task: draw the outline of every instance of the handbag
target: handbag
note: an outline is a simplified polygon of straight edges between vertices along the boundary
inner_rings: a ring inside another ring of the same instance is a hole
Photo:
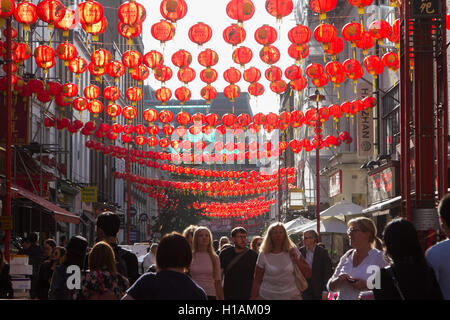
[[[295,280],[297,287],[301,293],[302,292],[304,291],[308,288],[308,284],[306,279],[301,271],[298,266],[296,262],[293,259],[292,264],[293,262]]]

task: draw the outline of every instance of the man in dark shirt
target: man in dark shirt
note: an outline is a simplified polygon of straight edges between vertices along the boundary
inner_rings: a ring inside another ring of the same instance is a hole
[[[136,255],[130,251],[122,248],[117,243],[117,237],[120,227],[120,219],[117,214],[107,211],[109,212],[104,212],[97,217],[97,236],[98,240],[107,242],[113,249],[115,254],[117,271],[128,279],[131,286],[138,278],[139,274],[138,260]]]
[[[36,299],[38,296],[38,290],[37,290],[39,270],[42,263],[44,259],[44,252],[41,246],[37,244],[38,237],[36,233],[30,233],[30,235],[25,239],[23,244],[23,248],[19,250],[18,254],[23,254],[29,256],[29,265],[32,265],[32,270],[30,296],[31,299]]]
[[[255,251],[251,250],[247,247],[247,230],[242,227],[237,227],[232,230],[231,235],[234,245],[226,248],[221,251],[219,256],[224,279],[223,282],[224,298],[227,300],[248,300],[250,299],[255,267],[258,255]]]

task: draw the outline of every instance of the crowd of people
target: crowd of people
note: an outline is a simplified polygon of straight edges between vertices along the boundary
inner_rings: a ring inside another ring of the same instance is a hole
[[[109,211],[102,214],[97,219],[97,242],[89,249],[87,240],[80,236],[73,236],[65,246],[65,239],[60,239],[60,246],[52,239],[45,240],[42,249],[37,243],[37,236],[33,233],[28,237],[19,253],[28,255],[33,271],[31,298],[45,300],[95,300],[99,299],[148,300],[319,300],[334,298],[345,300],[370,299],[381,300],[450,299],[450,194],[441,199],[438,209],[441,227],[447,238],[424,252],[419,242],[416,230],[411,222],[401,218],[390,221],[382,233],[383,242],[378,238],[376,227],[371,219],[364,217],[352,218],[348,223],[349,250],[343,254],[337,266],[333,268],[328,252],[318,241],[318,235],[313,229],[303,232],[303,246],[297,247],[287,233],[283,224],[278,222],[271,225],[263,236],[254,236],[249,243],[247,230],[242,227],[233,228],[229,237],[214,239],[211,232],[206,226],[189,226],[182,233],[174,232],[164,235],[159,243],[151,244],[140,268],[136,255],[118,245],[117,240],[120,224],[119,216]],[[13,293],[8,267],[0,250],[0,298],[12,298]],[[81,288],[69,288],[67,284],[72,266],[77,266],[83,271],[81,277]]]

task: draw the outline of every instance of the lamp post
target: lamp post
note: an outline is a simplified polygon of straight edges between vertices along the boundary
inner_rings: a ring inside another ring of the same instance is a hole
[[[319,108],[319,102],[325,100],[325,96],[319,94],[319,90],[316,90],[314,95],[310,96],[308,100],[316,102],[316,124],[314,130],[315,134],[316,146],[316,216],[317,226],[318,242],[322,241],[321,240],[320,233],[320,160],[319,156],[320,144],[320,138],[319,136],[322,131],[322,125],[320,117]]]

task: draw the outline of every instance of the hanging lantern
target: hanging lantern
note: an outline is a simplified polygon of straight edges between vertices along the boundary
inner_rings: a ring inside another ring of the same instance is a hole
[[[160,8],[160,12],[164,19],[168,20],[174,23],[181,19],[186,15],[187,11],[187,5],[185,1],[183,0],[163,0],[161,3]]]
[[[361,24],[356,22],[350,22],[343,26],[342,31],[342,37],[347,41],[351,43],[351,48],[356,47],[356,41],[358,41],[361,39],[362,33],[363,32]]]
[[[146,12],[145,7],[141,4],[134,1],[129,1],[120,5],[118,12],[118,16],[121,23],[134,27],[138,25],[142,25],[146,18]]]
[[[191,92],[188,88],[184,87],[180,87],[175,90],[175,97],[179,100],[181,105],[182,105],[191,98]]]
[[[315,63],[311,63],[306,69],[305,71],[309,78],[310,77],[311,79],[316,78],[317,78],[320,76],[324,73],[324,69],[323,69],[322,65]]]
[[[351,6],[358,8],[358,13],[359,15],[363,15],[364,13],[364,7],[366,7],[372,4],[373,0],[347,0]]]
[[[103,34],[106,30],[108,26],[108,23],[106,17],[102,17],[102,19],[97,23],[90,25],[82,24],[83,29],[88,33],[92,35],[92,39],[95,43],[99,40],[98,36],[99,34]]]
[[[149,69],[145,66],[143,65],[139,65],[139,66],[131,70],[130,74],[131,78],[139,82],[137,83],[140,85],[141,85],[143,81],[147,79],[149,77],[150,73]]]
[[[237,48],[233,51],[232,58],[234,62],[240,65],[244,68],[245,64],[249,63],[252,59],[253,57],[253,53],[251,49],[247,47],[243,46]]]
[[[265,72],[265,76],[268,81],[272,82],[277,81],[282,79],[283,72],[282,71],[279,67],[275,66],[270,66]]]
[[[81,57],[77,57],[70,60],[69,59],[68,67],[71,72],[76,74],[76,77],[78,78],[81,76],[79,75],[83,73],[86,71],[88,67],[88,65],[85,59]]]
[[[301,91],[305,89],[307,85],[307,79],[302,76],[298,79],[291,81],[290,84],[291,88],[296,91]]]
[[[115,121],[116,117],[120,115],[122,111],[122,109],[119,105],[115,104],[109,104],[106,108],[106,112],[108,115],[108,116],[112,117],[112,120]]]
[[[133,106],[127,106],[123,108],[122,112],[122,116],[126,119],[127,119],[129,123],[131,123],[133,119],[137,117],[138,113],[136,108]]]
[[[200,74],[200,79],[204,82],[208,84],[210,84],[216,81],[218,76],[217,71],[211,68],[207,68],[207,69],[202,70]]]
[[[392,31],[390,35],[388,36],[388,40],[395,43],[395,47],[398,48],[399,48],[400,30],[400,20],[398,19],[396,19],[393,24],[392,27]],[[449,22],[449,15],[447,15],[447,29],[450,29],[448,28]]]
[[[333,117],[336,122],[337,120],[343,116],[343,113],[341,109],[341,106],[337,104],[332,104],[334,105],[330,105],[328,109],[329,113],[329,115]]]
[[[48,24],[48,27],[50,30],[54,28],[54,24],[60,21],[64,18],[66,9],[64,5],[60,1],[56,0],[45,0],[38,3],[37,8],[37,14],[40,19]]]
[[[326,18],[326,12],[328,12],[335,9],[337,2],[337,0],[309,0],[309,5],[312,11],[319,13],[319,19],[321,20],[325,20]]]
[[[95,76],[96,81],[99,81],[101,76],[102,76],[106,73],[104,68],[102,67],[95,66],[93,63],[89,63],[88,67],[89,73],[93,76]]]
[[[283,80],[276,80],[278,81],[271,82],[270,87],[271,90],[276,93],[279,94],[283,93],[287,88],[287,85],[285,81]]]
[[[315,87],[316,86],[317,88],[321,88],[325,86],[328,82],[328,78],[326,74],[323,73],[318,76],[320,77],[312,78],[311,77],[311,81]]]
[[[292,81],[293,81],[302,77],[302,72],[300,67],[296,65],[292,65],[287,68],[286,67],[285,74],[286,78]]]
[[[160,81],[164,84],[167,81],[171,79],[173,74],[171,68],[167,66],[164,65],[160,67],[156,67],[154,70],[154,75],[156,80]]]
[[[41,64],[47,63],[55,59],[55,53],[52,47],[44,45],[40,45],[42,46],[39,46],[35,49],[34,54],[35,60],[38,65]]]
[[[132,44],[133,38],[135,38],[141,35],[142,31],[142,25],[138,24],[131,26],[130,25],[119,22],[117,26],[117,29],[119,33],[122,37],[127,39],[127,44],[130,45]]]
[[[248,82],[253,83],[259,81],[261,77],[261,73],[260,70],[254,67],[250,67],[250,68],[244,71],[243,76],[244,80]]]
[[[250,19],[254,16],[255,9],[254,5],[251,0],[232,0],[227,4],[226,11],[227,15],[232,19],[236,20],[240,23],[241,23]]]
[[[95,51],[94,51],[91,56],[91,62],[96,66],[100,67],[104,67],[111,62],[112,62],[112,56],[110,52],[104,49],[99,49]]]
[[[173,113],[167,110],[163,110],[159,113],[158,117],[159,121],[165,124],[172,122],[173,118]]]
[[[364,109],[368,109],[373,108],[376,106],[377,106],[377,99],[371,96],[368,96],[361,100],[364,106]]]
[[[211,49],[207,49],[203,51],[198,55],[198,60],[199,64],[203,66],[208,68],[217,64],[219,59],[219,57],[217,53],[213,50]]]
[[[208,85],[202,88],[200,92],[201,95],[203,99],[205,99],[207,104],[210,104],[211,100],[213,100],[216,98],[217,94],[217,90],[213,87],[208,84]]]
[[[280,53],[278,49],[274,46],[270,45],[269,46],[265,46],[261,49],[260,53],[260,57],[263,62],[269,65],[275,64],[275,63],[279,61],[280,57]]]
[[[336,61],[330,61],[332,62],[328,62],[325,67],[325,71],[330,78],[330,80],[334,83],[336,82],[336,78],[337,78],[339,74],[343,74],[345,80],[345,70],[344,66],[340,63]]]
[[[379,57],[374,55],[370,55],[364,59],[363,63],[368,73],[370,73],[373,77],[374,79],[378,78],[376,77],[383,72],[384,66],[382,61]]]
[[[29,31],[30,29],[30,25],[34,24],[37,20],[38,17],[37,12],[37,7],[35,4],[28,2],[23,2],[18,4],[14,11],[14,16],[17,22],[23,25],[23,27],[25,31]],[[3,2],[0,11],[3,12],[3,6],[4,8]],[[13,4],[15,4],[13,0],[9,1]],[[0,13],[0,17],[4,15]]]
[[[223,33],[223,37],[225,41],[233,46],[235,46],[241,43],[245,40],[246,36],[246,32],[245,32],[244,28],[236,24],[232,24],[232,25],[226,28]]]
[[[180,50],[179,50],[172,55],[172,62],[175,66],[179,68],[183,68],[187,67],[191,64],[192,60],[192,55],[187,51],[182,49]]]
[[[236,116],[232,114],[226,113],[222,118],[222,123],[227,127],[231,127],[235,124],[236,120]]]
[[[234,84],[230,84],[230,85],[224,88],[224,95],[232,102],[234,102],[234,99],[238,97],[239,97],[241,91],[239,87],[240,86],[238,86]]]
[[[356,81],[362,77],[364,73],[364,71],[358,61],[354,59],[346,59],[343,64],[346,74],[348,78],[354,81]]]
[[[314,38],[324,46],[324,49],[327,49],[328,47],[327,43],[332,42],[337,36],[337,32],[336,28],[332,25],[327,23],[324,23],[317,26],[314,31]]]
[[[128,100],[132,101],[133,106],[134,105],[143,98],[143,93],[141,88],[135,87],[131,87],[127,89],[125,94]]]
[[[237,69],[233,67],[229,68],[230,69],[225,70],[223,76],[225,80],[226,81],[231,84],[239,82],[241,78],[241,72]]]
[[[271,26],[267,25],[263,25],[263,26],[256,29],[254,36],[256,42],[264,46],[273,44],[277,39],[277,31]]]
[[[144,120],[148,121],[150,126],[155,120],[156,122],[157,118],[158,114],[156,110],[150,108],[145,110],[144,109],[143,116]]]
[[[71,98],[75,97],[78,93],[78,88],[76,84],[70,83],[65,83],[61,91],[62,94],[67,97]]]
[[[369,49],[375,46],[376,40],[372,35],[372,33],[368,31],[363,31],[360,40],[356,41],[356,45],[359,49],[363,50],[363,54],[366,55],[367,55]]]
[[[294,44],[290,45],[288,49],[288,53],[290,57],[296,60],[296,63],[299,63],[309,55],[309,47],[305,44],[299,45]]]
[[[98,86],[94,85],[90,85],[84,88],[84,95],[87,99],[91,100],[96,99],[100,96],[101,92],[101,90]]]
[[[162,128],[162,132],[168,137],[169,136],[171,136],[174,131],[174,128],[172,126],[168,125],[167,125]]]
[[[135,140],[134,138],[136,144],[139,146],[141,146],[145,144],[146,142],[146,138],[142,136],[137,136],[136,138],[135,136]]]
[[[107,86],[103,91],[103,95],[105,99],[111,102],[115,101],[119,99],[121,94],[119,88],[118,88],[114,86]]]
[[[163,65],[164,61],[164,59],[163,55],[159,52],[155,50],[152,50],[144,55],[143,60],[144,63],[148,68],[153,69],[154,69]]]
[[[136,68],[137,67],[142,64],[143,59],[141,54],[137,51],[133,50],[128,50],[130,51],[126,51],[122,56],[122,62],[124,66],[130,69]]]
[[[181,112],[176,115],[176,120],[179,125],[184,126],[185,126],[190,123],[191,119],[191,117],[189,113],[185,112]]]
[[[112,61],[111,63],[107,64],[105,70],[108,75],[114,78],[114,82],[118,82],[119,78],[124,75],[126,71],[126,67],[125,66],[122,62],[118,61]]]
[[[165,87],[161,87],[163,88],[157,89],[155,94],[158,101],[159,101],[164,105],[167,103],[165,102],[171,99],[172,93],[170,89]]]
[[[282,18],[288,15],[292,12],[293,8],[293,1],[291,0],[266,0],[265,5],[266,11],[271,15],[275,17],[276,17],[277,21],[281,21]]]
[[[77,57],[77,51],[76,47],[72,44],[66,43],[61,43],[57,48],[56,53],[59,58],[65,62],[65,66],[68,66],[70,60],[71,60]]]
[[[387,39],[390,35],[392,33],[392,29],[391,25],[387,22],[383,20],[377,20],[372,22],[369,26],[368,30],[377,41],[379,45],[383,45],[383,39]]]
[[[175,34],[175,28],[170,22],[163,20],[152,25],[151,32],[152,36],[162,44],[168,41],[172,40]],[[175,1],[173,0],[168,0],[171,1]]]
[[[200,22],[191,27],[189,30],[188,35],[191,41],[198,44],[200,46],[207,42],[211,39],[212,35],[212,30],[210,26],[204,23]]]
[[[310,41],[311,33],[308,27],[307,27],[303,25],[299,24],[294,27],[288,32],[288,37],[291,42],[297,46],[308,43]]]
[[[99,3],[95,1],[86,1],[79,4],[78,5],[78,11],[79,15],[80,23],[86,25],[93,25],[101,21],[104,15],[104,11],[102,5]]]
[[[395,72],[399,69],[400,65],[399,58],[398,54],[394,52],[387,52],[389,53],[384,54],[382,58],[383,64],[390,70]]]
[[[88,109],[90,113],[94,114],[94,117],[97,117],[99,113],[101,113],[103,110],[103,105],[100,101],[96,100],[93,100],[88,103]]]
[[[327,49],[324,50],[324,52],[332,56],[333,60],[336,60],[336,56],[343,51],[345,45],[343,40],[339,37],[336,37],[333,41],[328,43],[327,45]]]
[[[55,26],[59,29],[63,31],[63,36],[67,38],[69,35],[69,30],[73,30],[76,26],[77,25],[76,14],[75,10],[73,10],[66,8],[65,13],[63,19],[55,23]]]

